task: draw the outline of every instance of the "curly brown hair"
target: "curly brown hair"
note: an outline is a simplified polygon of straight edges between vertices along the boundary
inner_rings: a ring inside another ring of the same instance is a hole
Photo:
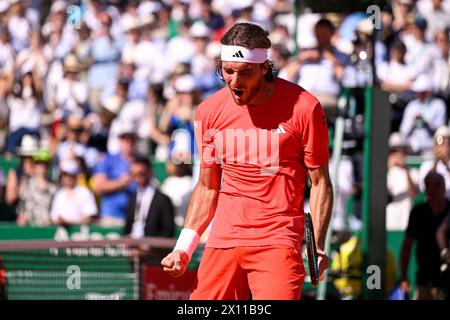
[[[248,49],[260,48],[269,49],[271,46],[271,42],[269,38],[269,32],[265,30],[259,26],[255,24],[247,23],[237,23],[224,34],[221,40],[221,45],[231,45],[242,46]],[[275,80],[276,74],[276,69],[273,61],[268,61],[269,66],[269,70],[264,76],[266,80],[271,82]],[[222,70],[222,62],[220,59],[217,64],[216,72],[224,81]]]

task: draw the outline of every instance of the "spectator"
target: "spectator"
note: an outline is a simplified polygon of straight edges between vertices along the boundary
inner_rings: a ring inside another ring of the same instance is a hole
[[[87,79],[87,71],[89,67],[89,57],[90,43],[91,31],[86,23],[82,23],[78,32],[78,40],[73,49],[75,55],[80,65],[79,72],[79,79],[85,83]]]
[[[120,56],[120,53],[118,45],[112,35],[111,32],[112,19],[105,11],[98,14],[101,25],[99,30],[94,33],[90,51],[91,53],[92,64],[89,69],[88,74],[88,83],[90,91],[89,104],[94,111],[98,111],[100,108],[100,99],[99,99],[102,88],[114,77],[118,69],[118,64]]]
[[[426,33],[426,40],[430,42],[433,41],[437,31],[440,30],[445,29],[450,27],[450,17],[449,12],[446,12],[442,5],[443,0],[431,0],[432,5],[431,9],[423,14],[426,20],[428,25]]]
[[[195,82],[193,78],[189,73],[176,78],[174,83],[175,95],[171,100],[169,100],[159,122],[159,128],[162,132],[170,134],[174,133],[178,129],[184,129],[189,135],[188,141],[190,148],[191,155],[192,153],[193,155],[195,147],[193,123],[193,119],[195,108],[198,102]]]
[[[9,17],[7,23],[8,30],[11,36],[11,42],[14,49],[16,53],[20,51],[28,46],[28,38],[32,28],[30,23],[27,19],[25,15],[25,3],[22,1],[10,1],[11,5],[9,12]]]
[[[447,116],[449,115],[450,109],[450,37],[450,29],[446,29],[442,30],[438,30],[435,34],[434,43],[438,48],[441,55],[434,65],[435,69],[433,69],[433,78],[438,96],[445,100],[447,105]]]
[[[315,95],[319,100],[324,108],[328,120],[332,123],[337,113],[337,98],[340,92],[340,81],[342,78],[345,66],[348,62],[348,57],[333,46],[331,41],[335,31],[333,24],[328,19],[321,19],[316,24],[314,29],[317,41],[317,47],[303,50],[298,56],[297,60],[293,63],[297,65],[298,69],[298,79],[297,83]],[[295,77],[287,80],[296,81]]]
[[[433,68],[435,60],[439,58],[440,54],[436,47],[431,45],[425,39],[425,33],[427,29],[427,21],[422,17],[418,15],[413,22],[409,24],[407,30],[402,34],[401,39],[405,44],[407,48],[405,59],[406,63],[411,66],[414,72],[414,76],[417,77],[424,73],[429,73]]]
[[[411,86],[412,91],[415,92],[416,98],[407,104],[400,126],[400,133],[406,138],[408,145],[413,152],[417,154],[432,148],[433,142],[432,138],[435,132],[440,126],[445,125],[446,119],[446,107],[442,99],[432,97],[433,84],[430,77],[423,74],[418,77]]]
[[[377,69],[377,75],[382,89],[390,93],[391,113],[391,131],[395,132],[399,130],[400,124],[403,117],[404,109],[409,101],[413,98],[410,93],[411,84],[414,78],[414,73],[410,66],[406,65],[404,58],[406,51],[406,47],[401,40],[397,40],[390,46],[390,60],[386,62],[382,62]]]
[[[225,23],[223,18],[222,15],[214,11],[212,7],[212,0],[201,0],[200,3],[201,11],[200,18],[211,30],[216,31],[221,29],[224,27]]]
[[[136,99],[132,100],[126,101],[118,111],[114,120],[112,121],[108,138],[108,152],[113,154],[119,152],[120,147],[119,136],[122,124],[126,123],[134,127],[137,139],[136,142],[138,149],[142,153],[148,152],[147,140],[150,132],[149,122],[148,124],[149,116],[148,114],[150,110],[146,108],[145,100]]]
[[[33,176],[34,172],[34,163],[32,157],[38,150],[38,143],[37,139],[33,136],[29,135],[25,135],[22,140],[21,145],[17,150],[17,154],[20,158],[19,167],[16,169],[11,169],[8,173],[6,184],[6,192],[5,199],[7,204],[11,206],[15,207],[19,198],[19,190],[21,185],[25,183]]]
[[[92,183],[94,192],[100,197],[100,220],[99,222],[101,226],[114,226],[123,227],[126,219],[126,212],[130,198],[130,194],[134,191],[131,185],[130,169],[130,165],[134,155],[135,151],[137,137],[134,126],[128,123],[123,123],[119,133],[119,152],[115,154],[106,154],[103,160],[100,161],[95,170]]]
[[[419,171],[419,186],[422,193],[425,189],[424,181],[427,174],[431,171],[436,171],[444,177],[446,189],[446,195],[447,199],[450,199],[450,129],[446,126],[441,126],[435,133],[433,141],[434,141],[434,150],[433,148],[434,155],[433,159],[425,160],[421,165]]]
[[[19,226],[29,225],[30,226],[46,226],[51,224],[50,214],[51,204],[57,189],[56,185],[50,181],[49,173],[49,169],[51,162],[51,158],[50,153],[46,150],[40,150],[33,155],[34,166],[33,175],[19,187],[19,200],[17,222]]]
[[[107,145],[110,128],[112,122],[116,116],[123,103],[122,99],[118,96],[114,96],[116,95],[110,97],[102,104],[99,113],[91,113],[87,115],[84,119],[84,127],[87,132],[89,132],[89,136],[88,145],[103,153],[107,153]]]
[[[393,15],[392,28],[393,32],[397,35],[399,34],[407,28],[408,20],[413,14],[414,8],[414,4],[412,0],[392,0],[392,11]]]
[[[76,161],[68,160],[61,163],[60,168],[60,180],[61,186],[56,193],[51,206],[51,218],[52,222],[58,225],[72,225],[87,224],[91,223],[98,212],[94,196],[88,188],[76,185],[77,174],[78,176],[80,169]]]
[[[175,162],[170,160],[166,164],[166,172],[168,173],[168,177],[164,181],[161,187],[161,191],[169,197],[174,205],[175,209],[177,213],[176,217],[176,222],[177,226],[182,227],[184,222],[184,215],[180,216],[179,214],[182,203],[185,196],[191,193],[192,189],[192,169],[191,164],[178,161]]]
[[[174,220],[174,209],[171,201],[169,197],[159,191],[151,182],[152,171],[150,162],[145,158],[138,157],[132,161],[131,168],[131,173],[132,179],[137,183],[137,192],[131,195],[127,212],[127,222],[123,233],[137,239],[150,236],[167,237],[173,237],[175,229]]]
[[[55,91],[56,91],[54,103],[56,107],[55,114],[55,120],[61,120],[65,121],[70,115],[75,115],[82,118],[86,112],[86,106],[88,95],[88,89],[86,83],[78,79],[78,74],[80,70],[80,66],[77,57],[73,54],[69,54],[64,60],[64,77],[56,86]]]
[[[63,127],[61,128],[64,132],[62,141],[57,141],[56,158],[58,164],[65,160],[74,160],[78,158],[83,159],[82,163],[86,165],[89,169],[93,169],[99,160],[99,152],[94,148],[87,145],[89,134],[83,126],[82,118],[74,115],[71,115],[67,120]]]
[[[415,199],[419,192],[414,181],[414,172],[408,168],[406,163],[407,149],[407,143],[402,135],[394,131],[389,138],[389,146],[390,150],[388,158],[387,187],[390,200],[386,208],[386,226],[387,230],[394,230],[403,231],[407,228],[409,214]]]
[[[401,287],[407,292],[409,292],[409,283],[407,274],[411,252],[414,243],[417,243],[417,262],[418,266],[416,279],[417,287],[415,295],[415,299],[420,300],[431,300],[437,298],[437,291],[440,286],[440,251],[436,242],[436,231],[450,211],[450,202],[445,197],[445,182],[443,177],[435,171],[431,171],[425,178],[426,193],[427,199],[425,203],[415,206],[411,212],[406,233],[401,252],[401,270],[402,278]]]
[[[32,31],[30,34],[29,47],[25,49],[20,51],[17,55],[15,63],[16,63],[15,69],[18,70],[25,66],[31,69],[36,69],[40,78],[42,78],[47,74],[48,68],[48,62],[44,54],[43,47],[43,42],[41,34],[37,31]]]
[[[179,30],[179,34],[172,38],[167,42],[166,53],[167,59],[168,57],[169,68],[173,70],[174,67],[179,63],[190,63],[195,54],[195,46],[190,36],[190,24],[189,20],[184,20],[180,22]]]
[[[32,135],[40,138],[41,112],[43,108],[42,93],[42,88],[40,78],[35,69],[30,69],[31,65],[23,65],[19,73],[20,77],[9,89],[6,98],[6,103],[9,110],[9,132],[6,143],[6,152],[11,155],[15,154],[16,149],[19,145],[24,135]]]

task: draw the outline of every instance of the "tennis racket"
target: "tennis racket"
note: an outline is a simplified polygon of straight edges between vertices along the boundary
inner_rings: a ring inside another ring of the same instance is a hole
[[[317,287],[319,279],[318,260],[318,256],[314,232],[312,218],[310,213],[306,211],[305,216],[305,242],[307,251],[307,255],[309,271],[311,282],[314,287]]]

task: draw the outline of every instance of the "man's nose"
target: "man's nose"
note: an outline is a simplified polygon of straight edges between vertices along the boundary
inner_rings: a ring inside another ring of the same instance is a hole
[[[231,77],[230,86],[233,88],[237,88],[239,86],[240,82],[240,76],[236,73],[234,73]]]

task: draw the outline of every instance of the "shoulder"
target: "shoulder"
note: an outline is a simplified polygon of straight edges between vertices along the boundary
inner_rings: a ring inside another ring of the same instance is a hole
[[[228,88],[224,87],[213,94],[201,103],[199,105],[197,108],[197,116],[202,117],[207,117],[218,113],[223,107],[229,98],[229,93]]]
[[[166,202],[170,202],[171,201],[169,196],[168,196],[164,193],[158,188],[155,189],[155,193],[154,195],[155,199],[157,198],[162,201]]]
[[[431,105],[432,103],[435,107],[446,108],[444,100],[438,97],[433,97],[431,101]]]
[[[54,201],[60,200],[64,198],[64,192],[63,188],[60,188],[56,190],[54,197]]]
[[[294,114],[298,117],[310,117],[314,112],[318,111],[322,111],[322,107],[318,99],[311,93],[299,85],[289,81],[282,79],[277,79],[278,83],[278,88],[279,92],[277,94],[282,97],[284,101],[290,101],[294,106]]]
[[[90,197],[92,194],[90,190],[86,187],[82,186],[76,186],[75,191],[76,194],[81,197]]]

